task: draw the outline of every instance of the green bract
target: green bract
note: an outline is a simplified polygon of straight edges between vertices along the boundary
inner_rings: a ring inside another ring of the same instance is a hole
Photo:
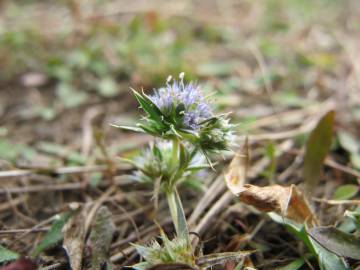
[[[159,180],[162,188],[166,191],[171,191],[174,187],[177,184],[187,180],[191,176],[200,170],[208,167],[203,157],[195,148],[190,145],[186,145],[182,143],[174,144],[168,141],[159,141],[155,143],[151,143],[147,149],[143,150],[141,154],[133,159],[127,161],[133,164],[138,169],[132,177],[137,181],[141,182],[154,184],[155,181]],[[173,148],[178,147],[178,150]]]
[[[138,252],[146,261],[132,266],[135,269],[140,270],[147,269],[152,266],[159,264],[166,263],[181,263],[186,264],[191,266],[195,266],[195,259],[192,253],[192,249],[185,239],[175,237],[173,240],[169,240],[163,231],[161,234],[161,238],[163,245],[160,245],[157,241],[153,241],[149,246],[134,245]]]

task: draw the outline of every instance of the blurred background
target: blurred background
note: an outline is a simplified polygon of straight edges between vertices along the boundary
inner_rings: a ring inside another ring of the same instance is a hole
[[[359,103],[360,53],[359,49],[360,5],[356,0],[335,1],[331,0],[304,1],[300,0],[234,1],[75,1],[10,1],[2,0],[0,8],[0,157],[10,162],[49,165],[54,165],[65,161],[48,158],[47,151],[68,151],[76,156],[75,163],[88,163],[93,147],[93,127],[98,128],[106,134],[109,150],[115,153],[128,144],[137,143],[138,137],[124,135],[109,127],[109,123],[132,123],[139,115],[136,104],[130,93],[130,87],[147,91],[164,84],[168,75],[178,76],[183,70],[188,80],[194,79],[201,83],[206,92],[215,93],[214,98],[220,110],[231,111],[241,134],[255,134],[276,130],[276,132],[290,130],[289,124],[298,125],[299,121],[286,121],[280,113],[317,104],[311,111],[324,109],[321,104],[335,102],[341,118],[340,125],[352,124],[347,127],[356,133],[359,124],[360,112]],[[270,124],[255,121],[268,115],[275,115],[276,119]]]
[[[360,2],[356,0],[239,0],[173,1],[107,0],[19,1],[1,0],[0,5],[0,169],[19,176],[19,181],[7,178],[9,174],[2,175],[0,186],[1,203],[6,203],[11,198],[15,200],[11,205],[3,206],[0,211],[1,220],[0,227],[4,229],[27,228],[61,211],[66,202],[96,200],[109,184],[109,170],[96,166],[120,164],[119,174],[124,174],[117,156],[132,156],[151,139],[144,135],[122,132],[109,125],[113,124],[134,125],[141,113],[129,87],[149,92],[163,85],[170,74],[176,79],[181,71],[186,73],[185,79],[198,81],[220,112],[232,112],[231,117],[236,124],[240,143],[245,135],[250,137],[253,159],[265,157],[272,162],[255,178],[258,183],[301,183],[301,155],[306,137],[323,114],[332,109],[336,110],[336,137],[328,167],[336,170],[327,171],[326,179],[331,179],[322,190],[327,198],[331,197],[335,188],[347,183],[358,184],[360,165]],[[222,231],[205,249],[206,253],[216,250],[236,250],[234,235],[246,228],[253,227],[261,220],[247,211],[241,222],[236,215],[228,218],[230,228],[221,223],[209,232],[209,238]],[[280,231],[275,241],[265,230],[252,249],[261,248],[266,241],[273,251],[264,250],[258,267],[264,269],[276,265],[281,256],[296,257],[291,249],[282,247],[281,236],[287,233],[271,222],[271,232]],[[135,193],[132,188],[119,180],[123,192],[116,198],[127,211],[133,211],[149,203],[149,194]],[[127,219],[118,217],[123,210],[112,206],[121,239],[135,231]],[[121,257],[125,242],[119,242],[111,248],[112,261],[127,265],[135,261]],[[31,248],[37,236],[29,235],[11,248],[25,252]],[[137,215],[134,222],[141,228],[152,225],[153,212],[146,221]],[[332,224],[340,212],[328,207],[326,224]],[[13,234],[1,239],[2,243],[12,243]],[[278,159],[284,142],[291,144]],[[90,166],[89,173],[78,175],[84,166]],[[36,173],[29,176],[18,169],[29,169]],[[188,196],[196,202],[197,192],[190,191]],[[14,205],[20,207],[14,214],[11,210]],[[281,248],[275,248],[274,243],[280,243]],[[54,190],[48,194],[42,190]],[[156,227],[151,236],[156,235]]]

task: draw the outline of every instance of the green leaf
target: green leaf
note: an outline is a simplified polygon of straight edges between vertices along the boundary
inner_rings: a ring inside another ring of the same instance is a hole
[[[311,244],[315,250],[316,256],[317,256],[319,265],[321,270],[351,270],[351,269],[342,258],[324,248],[314,240],[309,237],[308,237]]]
[[[358,231],[359,230],[360,232],[360,206],[358,206],[356,210],[355,208],[355,211],[345,211],[344,215],[350,218],[354,223]]]
[[[309,250],[318,260],[319,265],[321,270],[335,270],[333,269],[342,270],[350,270],[350,269],[343,260],[342,258],[324,248],[309,236],[308,230],[305,226],[295,223],[288,219],[284,218],[277,214],[272,212],[268,214],[275,222],[286,225],[290,232],[291,232],[300,239],[302,240]]]
[[[284,90],[286,91],[281,91],[273,96],[275,104],[284,105],[294,107],[301,107],[305,106],[309,104],[309,101],[306,99],[302,97],[295,91],[289,90]]]
[[[343,185],[336,189],[335,193],[334,191],[333,199],[338,200],[346,200],[350,199],[355,196],[358,192],[359,190],[359,186],[350,184],[346,185]]]
[[[356,169],[360,170],[360,153],[353,153],[352,155],[351,153],[350,159],[352,164]]]
[[[330,111],[323,116],[315,128],[311,133],[307,142],[305,151],[304,162],[303,175],[305,183],[305,187],[308,194],[311,194],[314,189],[320,180],[320,176],[323,163],[328,153],[329,153],[332,141],[332,137],[334,124],[335,113],[334,111]]]
[[[14,143],[7,140],[1,140],[0,143],[0,158],[3,159],[10,161],[14,161],[19,155],[21,151],[22,146]]]
[[[64,226],[71,216],[73,212],[67,212],[63,214],[53,223],[53,224],[51,228],[47,233],[44,238],[32,253],[32,256],[38,256],[41,252],[45,250],[53,247],[57,245],[58,243],[62,241],[63,237],[62,230]]]
[[[340,145],[350,154],[350,159],[352,164],[355,168],[360,169],[360,142],[356,140],[353,135],[347,132],[343,131],[339,132],[338,136]]]
[[[295,260],[285,266],[279,267],[281,268],[277,268],[277,270],[297,270],[301,268],[304,264],[305,262],[303,258],[299,258]]]
[[[84,92],[74,88],[72,85],[66,83],[62,83],[57,86],[56,91],[57,95],[64,105],[65,107],[70,108],[76,107],[82,104],[86,101],[87,97],[87,96]]]
[[[0,263],[1,263],[18,259],[20,256],[19,254],[6,248],[1,245],[0,246]]]
[[[142,262],[131,266],[131,268],[135,269],[136,270],[147,270],[151,265],[147,262]]]
[[[102,96],[107,97],[112,97],[118,94],[119,93],[119,89],[115,81],[115,80],[110,77],[106,77],[100,80],[98,87],[98,91]]]
[[[144,132],[142,128],[127,126],[121,126],[113,124],[110,124],[110,126],[120,129],[131,131],[144,133],[142,132]]]
[[[360,144],[350,133],[343,131],[342,131],[338,133],[339,142],[342,147],[350,153],[357,153],[360,148]]]
[[[360,260],[360,240],[353,235],[341,231],[334,227],[316,227],[309,230],[311,237],[315,240],[322,246],[328,250],[340,256],[346,257],[354,259]]]
[[[136,98],[140,105],[149,116],[160,125],[164,125],[162,123],[163,121],[161,112],[156,106],[149,98],[144,95],[139,94],[136,90],[132,89],[133,92]]]
[[[58,156],[67,160],[70,162],[75,163],[81,165],[85,164],[86,161],[84,156],[82,156],[79,152],[75,151],[72,150],[63,145],[49,142],[40,142],[37,146],[39,150],[49,154]]]
[[[197,74],[201,76],[224,76],[229,74],[235,70],[237,63],[233,62],[222,62],[218,61],[220,62],[213,62],[203,63],[197,66]]]
[[[94,172],[90,174],[90,183],[91,187],[98,187],[98,186],[101,182],[101,181],[103,178],[103,173],[101,172]]]

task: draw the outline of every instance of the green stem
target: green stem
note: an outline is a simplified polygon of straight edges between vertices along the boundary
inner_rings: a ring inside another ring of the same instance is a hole
[[[176,233],[179,238],[185,238],[190,245],[190,241],[189,232],[183,207],[177,190],[175,186],[172,191],[169,191],[166,193],[169,207],[172,219],[175,227]]]
[[[178,140],[176,139],[172,140],[173,147],[172,150],[171,169],[173,171],[175,171],[177,166],[178,166],[179,158],[179,151],[180,145]]]

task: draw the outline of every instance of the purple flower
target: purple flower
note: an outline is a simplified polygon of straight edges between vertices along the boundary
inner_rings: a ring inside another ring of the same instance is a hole
[[[184,85],[182,73],[179,81],[174,80],[171,84],[169,79],[165,87],[158,89],[150,98],[154,104],[158,107],[165,116],[173,116],[176,112],[176,120],[181,119],[181,125],[186,129],[196,130],[200,128],[199,124],[203,121],[213,116],[211,108],[203,95],[199,86],[191,82]],[[182,108],[179,113],[178,108]]]

